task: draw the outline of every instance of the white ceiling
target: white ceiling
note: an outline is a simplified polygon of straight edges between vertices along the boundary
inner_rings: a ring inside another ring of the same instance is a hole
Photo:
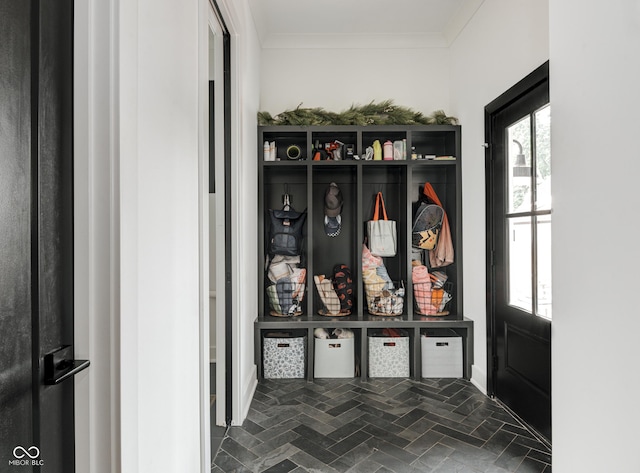
[[[484,0],[248,0],[262,47],[267,48],[393,48],[448,47],[475,13]]]

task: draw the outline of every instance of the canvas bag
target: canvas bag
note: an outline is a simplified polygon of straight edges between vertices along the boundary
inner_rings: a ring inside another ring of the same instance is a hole
[[[269,254],[274,255],[296,256],[301,254],[302,249],[303,227],[306,217],[306,209],[301,212],[297,212],[289,203],[289,196],[285,194],[285,204],[282,210],[277,210],[269,209],[270,224],[269,239],[269,246],[268,250]]]
[[[396,221],[388,219],[383,199],[382,192],[377,193],[373,220],[367,221],[367,232],[370,252],[376,256],[396,256],[397,240]],[[382,215],[380,215],[380,206],[382,209]]]

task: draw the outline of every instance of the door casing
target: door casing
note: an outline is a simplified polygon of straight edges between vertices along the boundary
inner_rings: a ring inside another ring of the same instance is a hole
[[[485,107],[485,163],[486,193],[485,198],[487,208],[486,217],[487,238],[486,243],[486,267],[487,297],[486,301],[487,321],[487,393],[494,398],[497,393],[497,378],[496,374],[498,359],[498,328],[496,324],[496,278],[494,262],[496,244],[493,231],[497,216],[494,211],[494,200],[493,189],[502,183],[495,182],[494,163],[493,155],[494,151],[492,143],[494,131],[493,117],[509,106],[517,102],[529,93],[542,85],[548,87],[549,65],[547,61],[518,83]],[[543,438],[541,440],[548,441],[551,439]]]

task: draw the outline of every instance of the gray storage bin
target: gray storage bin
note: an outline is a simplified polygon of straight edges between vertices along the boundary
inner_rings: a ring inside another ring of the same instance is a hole
[[[378,377],[410,377],[409,349],[409,336],[395,337],[381,337],[368,335],[369,363],[369,376],[373,378]]]
[[[305,374],[306,348],[307,337],[304,335],[297,336],[292,334],[291,336],[275,337],[264,336],[263,341],[263,354],[264,378],[304,378]]]
[[[459,378],[463,377],[463,360],[462,337],[452,330],[440,331],[429,331],[423,332],[421,339],[422,361],[422,378]]]
[[[314,378],[349,378],[354,377],[355,361],[354,338],[336,339],[321,339],[317,338],[313,340],[315,344],[314,357]]]

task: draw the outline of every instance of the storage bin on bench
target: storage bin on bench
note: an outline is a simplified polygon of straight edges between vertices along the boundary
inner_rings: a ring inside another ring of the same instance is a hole
[[[368,336],[368,352],[369,358],[368,362],[369,372],[369,377],[410,377],[409,349],[409,337],[407,332],[400,329],[394,330],[402,335],[398,337],[390,336],[385,336],[384,330],[371,330]]]
[[[450,329],[439,329],[435,330],[426,330],[422,332],[421,341],[422,363],[422,378],[459,378],[463,377],[463,358],[462,337]]]
[[[314,378],[349,378],[354,377],[355,361],[355,351],[354,346],[355,338],[333,339],[325,339],[315,338],[314,361]]]
[[[307,339],[306,335],[293,331],[287,332],[279,331],[277,332],[269,332],[264,335],[263,342],[263,356],[264,378],[305,378],[306,347]]]

